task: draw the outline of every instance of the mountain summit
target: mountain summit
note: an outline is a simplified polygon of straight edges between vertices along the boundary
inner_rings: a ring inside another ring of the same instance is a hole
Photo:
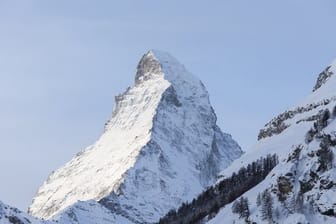
[[[183,202],[191,200],[208,186],[214,183],[219,172],[225,168],[234,160],[241,156],[242,152],[239,146],[228,134],[224,134],[216,124],[216,116],[210,103],[208,93],[201,81],[190,73],[173,57],[167,53],[151,50],[143,56],[138,65],[135,77],[135,85],[116,97],[112,117],[106,124],[104,132],[97,142],[76,155],[72,160],[59,169],[52,173],[40,188],[29,209],[30,214],[37,217],[47,219],[53,218],[79,204],[83,207],[86,202],[96,208],[98,203],[114,215],[126,219],[131,223],[154,223],[171,209],[176,208]]]

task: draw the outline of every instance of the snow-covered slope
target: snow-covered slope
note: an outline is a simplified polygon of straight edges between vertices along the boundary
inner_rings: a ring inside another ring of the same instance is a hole
[[[48,179],[40,188],[29,209],[30,214],[37,217],[48,219],[55,217],[59,219],[74,218],[86,206],[94,201],[100,202],[90,207],[97,210],[106,209],[116,217],[107,215],[112,221],[117,223],[116,219],[125,218],[134,223],[153,223],[172,208],[176,208],[184,201],[192,199],[206,187],[214,183],[219,171],[225,168],[243,153],[237,143],[227,134],[222,133],[216,123],[216,116],[210,104],[208,93],[201,81],[192,75],[174,58],[166,53],[155,51],[149,51],[142,58],[138,65],[135,80],[135,85],[122,94],[117,96],[112,118],[107,122],[104,133],[96,143],[78,154],[67,164],[50,175]],[[100,213],[107,214],[105,210]]]
[[[115,214],[94,200],[88,201],[80,201],[71,206],[64,210],[59,214],[54,217],[53,219],[55,223],[66,224],[109,224],[113,223],[120,224],[133,224],[131,221],[121,216]],[[49,224],[54,224],[53,222]]]
[[[0,224],[109,224],[113,223],[124,224],[131,224],[133,223],[121,216],[117,216],[107,209],[95,201],[91,200],[92,201],[79,202],[66,209],[60,214],[54,217],[53,220],[45,220],[36,218],[31,216],[24,212],[23,212],[16,208],[3,204],[0,200]]]
[[[0,224],[53,224],[52,222],[39,220],[32,217],[25,213],[21,211],[16,208],[9,206],[5,204],[0,201]]]
[[[334,157],[336,147],[336,63],[332,63],[326,70],[321,73],[312,93],[298,105],[276,117],[260,131],[259,140],[250,150],[221,173],[223,177],[230,176],[233,172],[237,172],[241,166],[245,166],[263,156],[276,153],[279,157],[280,162],[272,171],[264,181],[243,195],[248,198],[251,215],[249,221],[259,223],[268,223],[272,221],[262,218],[262,206],[256,206],[257,195],[268,190],[271,194],[273,201],[273,221],[280,223],[294,224],[299,223],[336,223],[336,165]],[[238,215],[232,213],[232,204],[226,206],[212,219],[207,223],[211,224],[228,223],[245,223],[245,219],[239,219]]]

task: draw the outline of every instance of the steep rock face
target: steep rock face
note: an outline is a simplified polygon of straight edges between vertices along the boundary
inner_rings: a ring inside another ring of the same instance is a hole
[[[72,160],[52,174],[39,190],[29,209],[31,214],[37,217],[49,219],[67,208],[59,217],[71,217],[71,206],[80,201],[96,200],[101,203],[94,208],[104,205],[111,213],[135,223],[151,223],[155,222],[170,209],[178,207],[183,201],[191,200],[207,186],[213,183],[219,171],[223,169],[242,154],[240,147],[229,135],[222,133],[216,123],[216,116],[210,104],[208,94],[203,84],[186,70],[176,59],[166,53],[155,51],[151,51],[144,55],[138,65],[135,80],[135,85],[124,93],[116,97],[116,102],[111,120],[106,124],[104,133],[96,143],[75,156]],[[78,203],[74,211],[78,212]]]
[[[249,149],[245,155],[238,159],[222,172],[223,177],[230,175],[241,167],[262,156],[275,153],[279,156],[279,163],[272,171],[264,181],[243,195],[243,197],[248,198],[251,213],[249,221],[259,223],[268,223],[272,222],[293,224],[300,223],[336,223],[336,200],[334,196],[336,191],[335,168],[336,132],[336,77],[332,75],[336,72],[336,62],[323,71],[319,76],[312,94],[298,105],[276,117],[266,125],[263,133],[269,132],[260,138],[256,145]],[[245,223],[245,219],[240,219],[238,215],[232,213],[232,204],[222,209],[213,219],[208,220],[208,224],[227,223]],[[265,191],[269,191],[273,201],[271,218],[264,216],[262,205],[257,205],[257,194],[262,195]]]

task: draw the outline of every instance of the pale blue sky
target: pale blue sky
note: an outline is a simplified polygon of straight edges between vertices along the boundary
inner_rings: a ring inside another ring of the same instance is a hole
[[[311,90],[318,73],[336,57],[336,0],[284,0],[280,1],[260,0],[195,1],[179,0],[160,1],[154,0],[90,1],[78,0],[38,1],[0,0],[0,139],[0,200],[25,210],[37,189],[51,171],[68,161],[74,154],[95,141],[102,132],[104,124],[111,114],[114,96],[132,84],[136,65],[142,54],[152,48],[170,52],[203,81],[208,89],[222,129],[231,134],[245,149],[256,141],[258,130],[275,115],[304,98]]]

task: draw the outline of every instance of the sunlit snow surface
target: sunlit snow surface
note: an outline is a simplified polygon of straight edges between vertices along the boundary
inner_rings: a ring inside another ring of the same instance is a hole
[[[54,172],[40,188],[28,212],[36,217],[49,219],[53,217],[61,220],[74,220],[89,220],[91,215],[84,212],[79,208],[87,207],[88,213],[95,212],[104,204],[101,213],[105,215],[107,210],[113,215],[108,217],[110,222],[120,223],[117,219],[124,219],[136,223],[152,223],[157,221],[172,208],[176,208],[184,201],[191,200],[208,186],[214,183],[219,172],[228,166],[231,162],[242,154],[240,147],[229,135],[222,133],[216,124],[216,116],[210,104],[208,94],[203,84],[186,70],[176,59],[166,53],[155,51],[149,51],[140,61],[137,70],[135,85],[124,93],[116,97],[116,102],[111,120],[107,122],[104,133],[97,142],[80,153],[64,166]],[[88,221],[78,221],[78,223],[92,223]],[[92,206],[93,201],[101,201]]]

